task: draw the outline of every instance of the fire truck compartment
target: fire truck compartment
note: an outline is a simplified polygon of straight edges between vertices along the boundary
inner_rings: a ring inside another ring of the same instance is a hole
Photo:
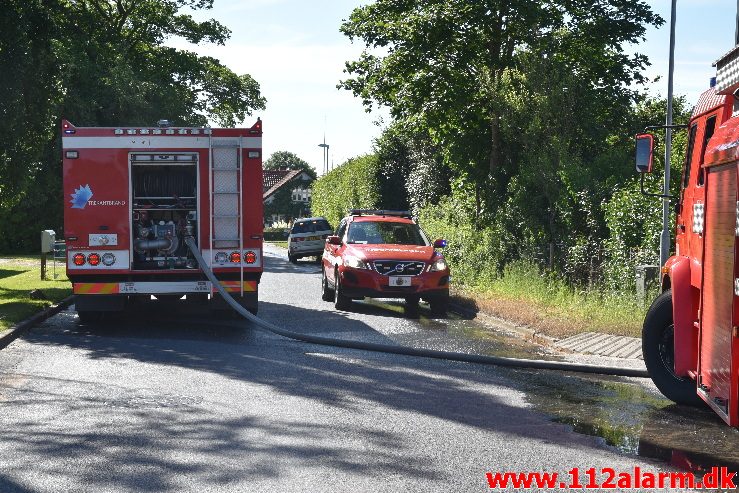
[[[700,360],[698,387],[699,393],[710,406],[723,418],[729,422],[730,415],[736,415],[737,409],[732,409],[736,404],[736,382],[731,382],[737,375],[732,371],[733,325],[732,320],[734,288],[734,269],[737,216],[737,166],[733,163],[710,169],[707,179],[707,192],[704,239],[703,282],[701,315]]]
[[[130,155],[131,173],[131,254],[133,270],[151,270],[196,269],[196,262],[183,241],[188,229],[197,230],[198,210],[198,156],[194,153],[179,153],[157,154],[134,153]]]

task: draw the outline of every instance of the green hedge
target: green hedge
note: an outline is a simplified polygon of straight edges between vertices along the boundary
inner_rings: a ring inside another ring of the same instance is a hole
[[[381,206],[381,201],[379,180],[380,168],[376,155],[366,155],[350,159],[334,170],[321,177],[313,184],[312,193],[312,210],[314,215],[326,217],[331,225],[337,225],[351,208],[377,208]]]
[[[287,239],[289,234],[287,230],[283,228],[264,228],[263,237],[264,241],[283,241]]]

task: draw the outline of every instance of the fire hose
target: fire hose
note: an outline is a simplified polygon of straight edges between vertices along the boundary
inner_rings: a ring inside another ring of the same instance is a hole
[[[341,339],[299,333],[281,328],[252,314],[232,297],[219,282],[204,260],[192,236],[186,236],[185,241],[206,276],[226,302],[239,314],[256,325],[268,331],[286,338],[313,344],[394,354],[446,360],[517,368],[555,370],[605,375],[648,378],[649,374],[643,369],[612,367],[556,361],[536,360],[502,357],[407,347],[403,346]]]

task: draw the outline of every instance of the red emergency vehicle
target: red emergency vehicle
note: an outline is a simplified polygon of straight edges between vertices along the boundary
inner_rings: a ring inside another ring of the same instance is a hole
[[[714,86],[701,95],[689,122],[687,152],[680,184],[681,190],[676,207],[676,252],[662,267],[662,293],[652,305],[645,319],[643,331],[643,354],[650,376],[663,394],[677,403],[694,404],[705,402],[731,426],[739,426],[739,247],[739,197],[738,193],[739,147],[739,45],[716,62],[717,76]],[[637,169],[642,173],[651,171],[654,135],[637,135]]]
[[[209,128],[173,127],[163,120],[158,126],[114,127],[76,127],[65,119],[62,123],[64,211],[64,234],[67,245],[67,274],[73,286],[76,308],[82,321],[98,319],[105,311],[119,311],[144,300],[158,299],[195,301],[209,304],[213,310],[227,310],[226,305],[203,274],[184,240],[191,233],[207,262],[225,286],[243,306],[256,314],[258,285],[262,272],[263,205],[262,200],[262,128],[260,119],[250,128]]]

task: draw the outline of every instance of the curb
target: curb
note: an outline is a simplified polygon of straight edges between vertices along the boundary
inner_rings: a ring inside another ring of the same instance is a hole
[[[509,331],[514,332],[525,338],[542,345],[548,346],[552,345],[558,341],[558,339],[537,332],[536,330],[526,326],[519,325],[505,319],[490,314],[478,309],[472,309],[450,299],[450,311],[462,316],[471,318],[485,325],[492,325],[498,328],[502,328]]]
[[[37,324],[56,314],[70,306],[74,300],[74,295],[71,295],[56,304],[50,306],[13,326],[0,336],[0,349],[4,348],[21,335]]]

